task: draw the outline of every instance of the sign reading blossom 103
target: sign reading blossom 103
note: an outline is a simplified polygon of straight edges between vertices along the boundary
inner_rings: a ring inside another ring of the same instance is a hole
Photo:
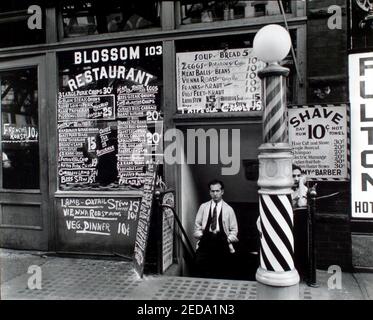
[[[293,106],[288,109],[289,119],[289,138],[294,157],[294,163],[300,166],[309,180],[347,180],[349,175],[348,168],[348,145],[349,143],[347,131],[347,105],[343,104],[341,105],[322,105],[300,106]]]
[[[241,48],[237,49],[219,50],[177,53],[177,101],[178,111],[182,113],[232,112],[243,111],[261,111],[262,107],[261,102],[261,82],[258,76],[258,71],[264,67],[264,64],[257,59],[252,53],[252,49],[248,48]]]

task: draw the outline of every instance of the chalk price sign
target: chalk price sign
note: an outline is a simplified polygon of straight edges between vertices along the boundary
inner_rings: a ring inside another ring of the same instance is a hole
[[[219,50],[177,53],[177,108],[182,113],[236,112],[243,111],[259,111],[262,109],[261,100],[261,83],[257,73],[263,67],[263,63],[258,60],[253,54],[251,48],[244,48],[240,49]]]
[[[299,165],[310,180],[345,180],[348,178],[347,151],[348,146],[347,125],[347,105],[317,105],[315,106],[301,106],[289,108],[289,139],[293,152],[295,164]]]

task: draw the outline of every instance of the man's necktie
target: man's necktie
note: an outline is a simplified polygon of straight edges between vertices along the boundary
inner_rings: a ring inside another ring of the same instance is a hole
[[[214,231],[216,230],[217,224],[217,206],[216,203],[213,211],[213,214],[211,224],[211,230]]]

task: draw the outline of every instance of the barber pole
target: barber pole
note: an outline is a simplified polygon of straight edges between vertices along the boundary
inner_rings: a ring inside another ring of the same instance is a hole
[[[257,272],[256,277],[259,282],[272,286],[292,286],[299,283],[299,276],[294,266],[293,214],[291,197],[293,181],[292,174],[292,154],[289,144],[286,102],[286,80],[289,70],[276,64],[271,64],[259,73],[263,83],[262,89],[263,104],[264,108],[263,115],[263,143],[259,149],[259,177],[258,184],[260,188],[259,192],[259,202],[261,237],[260,250],[260,266]]]
[[[264,143],[269,143],[288,142],[287,114],[286,105],[286,80],[284,76],[268,76],[267,78],[263,78],[263,87],[262,91],[263,103],[265,107],[263,117],[263,139]]]

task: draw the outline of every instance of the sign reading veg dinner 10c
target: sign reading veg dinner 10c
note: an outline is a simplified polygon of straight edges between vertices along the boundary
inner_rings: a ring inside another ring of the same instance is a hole
[[[315,105],[313,106],[303,106],[291,107],[288,109],[289,121],[289,138],[294,157],[294,163],[300,166],[309,180],[348,180],[348,160],[347,153],[348,147],[347,124],[347,105]]]
[[[373,121],[373,53],[362,53],[360,54],[353,54],[349,56],[349,87],[351,106],[351,152],[352,156],[351,161],[351,199],[352,205],[351,210],[353,218],[364,218],[373,219]]]
[[[252,55],[252,49],[245,48],[235,49],[206,51],[177,53],[177,109],[182,113],[232,112],[241,111],[260,111],[262,107],[261,104],[261,83],[257,73],[265,65]]]

